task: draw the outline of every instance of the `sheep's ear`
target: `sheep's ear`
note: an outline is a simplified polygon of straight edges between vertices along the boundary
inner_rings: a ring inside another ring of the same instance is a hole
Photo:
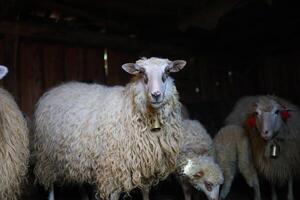
[[[127,63],[122,65],[123,70],[124,70],[130,74],[134,74],[133,75],[140,73],[139,67],[134,63]]]
[[[185,64],[186,66],[186,61],[182,60],[175,60],[174,62],[173,60],[167,69],[168,72],[177,72],[184,68]]]
[[[204,172],[202,171],[197,172],[196,174],[192,175],[197,178],[200,178],[204,176]]]
[[[5,77],[8,72],[8,69],[4,66],[0,65],[0,80],[4,77]]]

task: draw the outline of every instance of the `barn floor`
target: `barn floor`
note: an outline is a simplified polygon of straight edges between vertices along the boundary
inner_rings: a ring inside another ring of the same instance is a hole
[[[151,200],[183,200],[183,196],[180,187],[172,177],[171,180],[164,181],[154,188],[151,192]],[[232,190],[226,200],[253,200],[253,194],[251,188],[248,187],[242,177],[238,176],[233,183]],[[81,200],[81,198],[78,186],[69,186],[61,188],[57,186],[55,196],[56,200]],[[24,200],[47,200],[47,193],[41,188],[37,187],[33,189],[25,191],[26,195],[25,195],[20,199]],[[126,200],[142,200],[141,195],[137,189],[136,191],[131,192],[130,196],[124,196],[119,199]],[[266,200],[270,199],[269,193],[269,189],[267,183],[262,182],[262,199]],[[279,199],[285,199],[286,191],[286,187],[284,187],[279,190]],[[193,196],[193,200],[206,199],[205,195],[202,193],[195,193],[195,196]],[[84,186],[92,197],[92,188],[88,186]],[[299,191],[296,190],[297,187],[295,187],[295,199],[300,196]],[[295,186],[299,185],[299,183],[296,183]]]

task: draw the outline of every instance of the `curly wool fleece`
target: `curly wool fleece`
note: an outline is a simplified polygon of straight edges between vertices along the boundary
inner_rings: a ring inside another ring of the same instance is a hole
[[[178,100],[178,95],[172,79],[168,78],[171,90],[165,105],[155,112],[147,104],[141,80],[136,80],[123,87],[118,86],[108,87],[96,84],[88,84],[73,82],[59,86],[44,94],[37,104],[34,122],[34,154],[36,161],[35,174],[39,183],[48,188],[55,182],[86,182],[97,185],[99,197],[106,199],[113,193],[123,191],[128,192],[134,188],[152,184],[168,176],[175,169],[181,138],[181,121],[180,110],[181,106]],[[152,133],[151,128],[155,115],[157,115],[162,126],[160,131]]]

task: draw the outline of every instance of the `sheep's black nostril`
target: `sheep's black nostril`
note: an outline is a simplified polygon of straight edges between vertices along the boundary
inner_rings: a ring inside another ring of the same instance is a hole
[[[157,100],[161,95],[162,94],[158,91],[151,93],[152,97],[156,99]]]

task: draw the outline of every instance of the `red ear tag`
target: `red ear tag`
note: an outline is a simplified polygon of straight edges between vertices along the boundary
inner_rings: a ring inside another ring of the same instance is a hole
[[[283,111],[281,111],[281,114],[280,112],[282,120],[285,122],[289,119],[287,118],[290,118],[290,114],[289,111],[285,110]]]
[[[247,120],[247,123],[249,127],[254,127],[256,124],[256,117],[254,116],[249,116]]]

